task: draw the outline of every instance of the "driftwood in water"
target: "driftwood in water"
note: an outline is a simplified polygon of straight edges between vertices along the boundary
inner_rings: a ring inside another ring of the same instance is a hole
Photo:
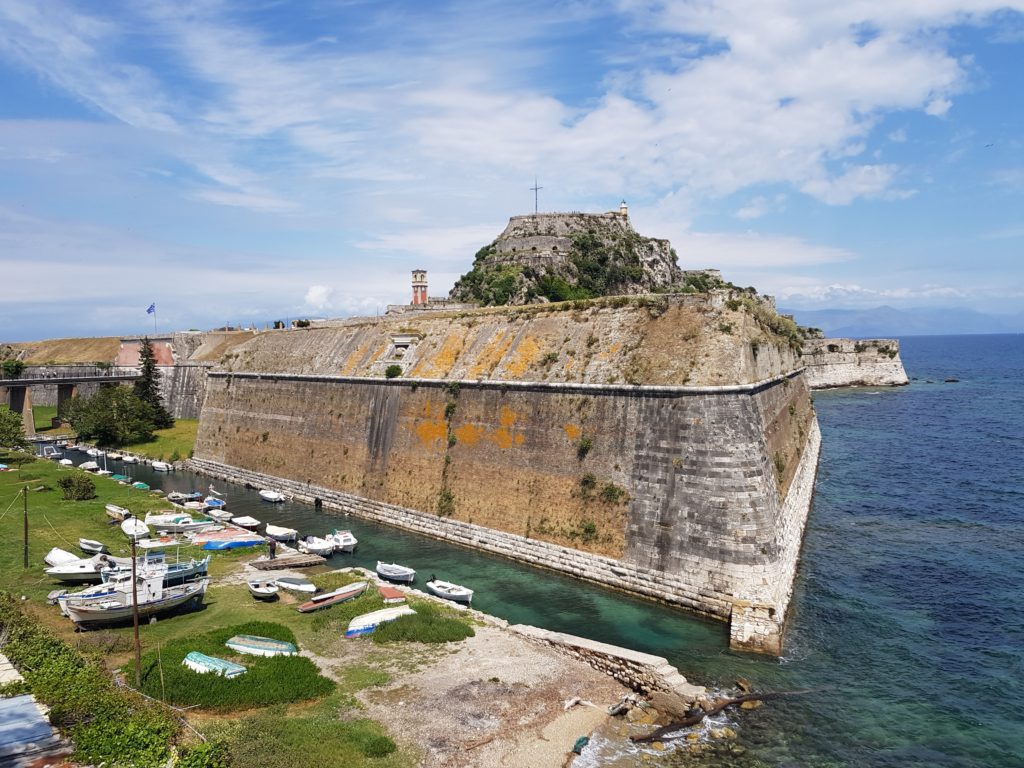
[[[797,695],[801,695],[813,692],[809,690],[784,692],[748,693],[734,698],[722,700],[707,708],[695,708],[688,711],[683,719],[660,728],[645,736],[630,736],[631,741],[638,743],[648,743],[656,741],[665,741],[677,738],[684,738],[684,734],[673,736],[665,736],[678,730],[699,724],[706,716],[716,714],[729,707],[749,701],[760,701]]]

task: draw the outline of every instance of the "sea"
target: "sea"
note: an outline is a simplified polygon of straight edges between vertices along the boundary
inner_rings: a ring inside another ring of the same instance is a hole
[[[611,728],[594,736],[574,766],[813,767],[1024,767],[1024,408],[1024,335],[904,337],[900,352],[911,383],[906,387],[841,389],[813,393],[823,437],[819,471],[781,660],[729,652],[726,626],[513,562],[297,503],[262,503],[254,490],[212,481],[234,512],[313,533],[349,528],[361,541],[353,556],[335,556],[333,566],[352,564],[373,568],[379,558],[415,567],[424,582],[431,574],[475,589],[474,607],[507,620],[580,635],[667,657],[690,681],[725,691],[741,676],[757,690],[801,693],[765,702],[759,709],[726,713],[709,726],[734,729],[736,740],[706,740],[698,753],[683,746],[639,749]],[[164,490],[206,490],[211,480],[185,472],[161,474],[144,467],[122,468]]]

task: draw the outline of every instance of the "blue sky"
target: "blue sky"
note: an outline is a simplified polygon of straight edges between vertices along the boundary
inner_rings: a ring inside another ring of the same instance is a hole
[[[433,295],[442,295],[511,216],[532,211],[534,175],[539,178],[541,210],[611,211],[625,198],[638,232],[672,240],[683,268],[718,267],[731,281],[775,295],[788,308],[958,306],[1005,314],[1024,310],[1024,0],[848,0],[539,1],[231,0],[96,2],[3,0],[0,14],[0,340],[135,333],[153,328],[144,310],[155,301],[159,330],[258,322],[287,317],[371,314],[388,303],[408,301],[410,269],[427,268]]]

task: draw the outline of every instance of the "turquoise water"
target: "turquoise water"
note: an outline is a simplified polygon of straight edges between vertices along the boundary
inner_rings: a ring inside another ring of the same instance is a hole
[[[379,558],[416,567],[421,582],[431,574],[475,588],[474,607],[509,620],[547,627],[666,656],[688,679],[711,686],[728,685],[740,674],[761,689],[815,691],[733,716],[745,753],[695,758],[680,753],[648,756],[644,765],[823,766],[1024,766],[1024,620],[1017,606],[1024,584],[1024,336],[912,337],[902,341],[902,356],[912,381],[906,388],[823,391],[814,396],[823,435],[821,465],[782,661],[728,653],[726,627],[536,569],[351,518],[341,518],[297,504],[271,505],[260,501],[254,491],[215,482],[233,512],[315,533],[349,527],[361,541],[354,556],[335,556],[334,567],[349,562],[372,568]],[[167,490],[203,489],[209,483],[186,472],[160,476],[140,467],[134,473]]]

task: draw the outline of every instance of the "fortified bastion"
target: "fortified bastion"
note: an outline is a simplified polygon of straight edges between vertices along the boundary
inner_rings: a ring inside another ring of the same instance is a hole
[[[729,621],[732,647],[778,655],[817,464],[820,435],[794,340],[762,302],[725,290],[702,294],[648,295],[353,319],[323,327],[266,332],[236,346],[209,375],[194,459],[197,468],[238,482],[277,483],[300,498],[566,573]]]

